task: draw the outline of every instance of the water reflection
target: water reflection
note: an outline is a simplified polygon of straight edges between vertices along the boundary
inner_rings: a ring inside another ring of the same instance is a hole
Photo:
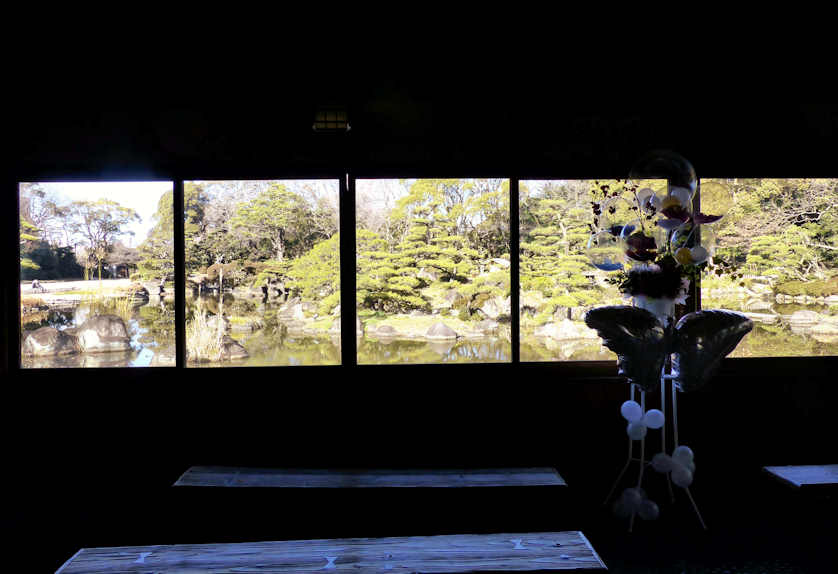
[[[22,357],[20,365],[24,368],[80,368],[169,366],[174,364],[175,333],[174,328],[174,306],[172,301],[153,300],[153,302],[134,306],[122,318],[130,339],[131,350],[123,352],[86,353],[53,357]],[[62,330],[79,328],[90,316],[109,312],[101,307],[101,303],[80,303],[31,314],[24,317],[22,341],[28,332],[43,327],[51,327]]]

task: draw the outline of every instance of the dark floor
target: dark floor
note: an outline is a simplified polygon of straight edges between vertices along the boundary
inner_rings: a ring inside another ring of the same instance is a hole
[[[2,536],[19,555],[27,557],[25,572],[53,572],[80,547],[346,537],[418,535],[475,532],[514,532],[568,530],[582,530],[613,573],[836,573],[836,542],[838,538],[838,504],[835,498],[806,497],[758,472],[723,488],[709,476],[694,485],[693,492],[710,529],[703,532],[682,491],[677,491],[674,505],[661,502],[661,518],[653,523],[637,520],[630,535],[627,520],[618,519],[601,503],[608,486],[603,480],[587,483],[569,478],[569,486],[561,492],[548,487],[531,489],[309,490],[295,492],[261,489],[205,489],[164,487],[162,481],[157,489],[78,489],[75,495],[57,488],[37,496],[23,493],[11,502],[4,517]],[[653,496],[666,496],[652,480],[648,489]]]

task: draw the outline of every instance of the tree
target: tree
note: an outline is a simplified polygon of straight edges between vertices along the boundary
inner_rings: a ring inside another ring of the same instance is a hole
[[[117,237],[126,233],[133,236],[133,232],[122,231],[124,227],[133,221],[139,221],[140,217],[133,209],[122,206],[118,202],[104,198],[94,201],[75,201],[70,204],[70,212],[74,219],[73,226],[73,231],[82,235],[87,242],[88,254],[98,267],[99,279],[102,279],[102,266]]]
[[[144,241],[140,244],[139,249],[140,260],[137,264],[142,279],[152,279],[156,280],[167,277],[174,272],[174,225],[173,192],[166,192],[160,198],[157,209],[153,217],[154,224]]]
[[[287,256],[297,254],[291,248],[305,238],[304,231],[306,222],[309,216],[309,209],[305,201],[298,195],[288,191],[283,184],[273,184],[271,187],[249,202],[238,205],[231,222],[232,229],[238,233],[256,249],[266,245],[270,247],[272,257],[281,262]]]
[[[520,270],[522,290],[540,291],[546,298],[551,298],[554,305],[567,307],[592,303],[596,298],[591,291],[594,287],[588,276],[593,270],[584,252],[591,230],[589,226],[593,215],[590,209],[592,194],[589,182],[564,182],[557,184],[551,182],[533,190],[522,188],[521,213],[522,229]]]

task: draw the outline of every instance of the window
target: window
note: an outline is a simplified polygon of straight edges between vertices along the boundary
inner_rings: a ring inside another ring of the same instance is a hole
[[[184,231],[186,303],[186,350],[188,366],[247,366],[340,364],[340,304],[339,181],[325,180],[190,181],[184,182]]]
[[[594,306],[626,304],[616,286],[608,282],[608,274],[592,265],[586,250],[593,228],[595,216],[591,206],[602,199],[604,192],[619,185],[615,180],[525,180],[519,184],[520,261],[520,361],[613,360],[616,356],[603,345],[596,331],[589,329],[584,322],[585,312]],[[600,229],[618,229],[638,217],[631,204],[622,198],[604,201],[596,222]],[[654,189],[665,188],[666,182],[649,180],[647,185]],[[616,253],[615,258],[623,259],[622,253]]]
[[[381,179],[377,180],[358,180],[356,184],[356,280],[357,314],[363,333],[358,346],[358,364],[405,363],[500,362],[511,361],[509,221],[509,179]]]
[[[173,204],[173,184],[169,182],[45,182],[19,184],[19,229],[21,328],[21,367],[26,368],[167,366],[175,364]]]
[[[739,344],[732,357],[801,356],[838,355],[838,180],[809,178],[781,179],[738,178],[734,179],[702,179],[701,184],[701,211],[710,214],[726,212],[725,218],[715,224],[719,261],[709,268],[702,279],[701,308],[720,308],[743,312],[755,322],[755,329]]]
[[[175,222],[177,189],[171,181],[121,182],[25,182],[19,184],[20,348],[21,368],[176,366],[176,344],[184,343],[188,367],[311,365],[341,365],[341,262],[355,272],[355,309],[357,364],[503,363],[513,361],[512,341],[519,341],[520,362],[611,362],[615,357],[584,323],[584,313],[594,306],[628,304],[604,270],[591,265],[588,242],[596,216],[598,228],[620,227],[637,217],[629,201],[613,200],[595,214],[591,204],[602,197],[602,187],[619,184],[608,180],[520,180],[517,185],[518,203],[510,206],[510,179],[357,179],[354,186],[355,262],[340,248],[341,180],[336,179],[192,180],[183,182],[183,303],[175,304]],[[756,325],[731,357],[838,356],[838,179],[704,178],[696,195],[702,213],[726,217],[701,229],[716,238],[715,256],[701,279],[700,307],[745,312]],[[510,254],[510,223],[517,210],[518,262]],[[518,268],[518,309],[512,309],[513,269]],[[181,309],[185,320],[181,331],[174,322]],[[655,180],[647,185],[661,191],[667,182]]]

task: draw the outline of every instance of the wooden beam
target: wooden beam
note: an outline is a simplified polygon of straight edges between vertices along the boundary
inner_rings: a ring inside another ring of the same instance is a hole
[[[175,486],[300,488],[438,488],[495,487],[567,486],[565,482],[554,468],[518,468],[470,470],[381,470],[268,469],[227,467],[191,467],[176,481]]]
[[[61,574],[188,574],[228,574],[232,572],[246,572],[254,574],[297,574],[301,572],[327,571],[331,574],[363,574],[402,573],[457,574],[477,572],[539,572],[590,570],[606,570],[605,565],[580,531],[543,533],[436,536],[426,537],[340,539],[166,546],[128,547],[83,549],[62,567]]]
[[[781,481],[797,489],[807,492],[833,490],[838,490],[838,464],[830,465],[805,465],[771,466],[762,467],[765,471]]]

